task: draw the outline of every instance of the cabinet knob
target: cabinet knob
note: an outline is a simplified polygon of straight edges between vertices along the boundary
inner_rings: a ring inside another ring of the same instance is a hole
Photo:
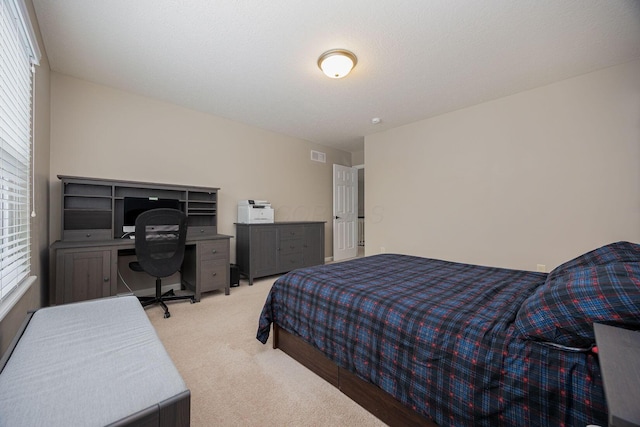
[[[199,229],[200,233],[204,233],[204,229],[200,229],[200,231]]]
[[[91,236],[91,233],[87,233],[86,236],[88,238],[92,237]]]
[[[217,251],[218,250],[214,249],[210,252],[213,254],[217,253]]]
[[[216,272],[212,272],[212,276],[216,276],[218,274]]]
[[[105,277],[103,278],[104,282],[109,282],[109,277]]]

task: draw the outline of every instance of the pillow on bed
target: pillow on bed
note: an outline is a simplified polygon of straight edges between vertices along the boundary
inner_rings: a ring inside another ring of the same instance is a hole
[[[594,343],[593,322],[634,327],[640,326],[640,262],[610,262],[602,265],[586,267],[575,267],[541,286],[523,303],[516,316],[515,325],[519,332],[529,338],[574,347],[588,347]]]
[[[568,272],[576,268],[603,265],[613,262],[640,262],[640,245],[624,241],[612,243],[586,253],[575,258],[560,265],[551,271],[548,276],[547,281],[553,280],[559,276]]]

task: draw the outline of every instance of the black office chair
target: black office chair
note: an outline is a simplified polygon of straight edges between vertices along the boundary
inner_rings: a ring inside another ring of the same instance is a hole
[[[172,289],[164,294],[161,293],[161,278],[170,276],[179,271],[184,259],[185,245],[187,226],[187,219],[185,214],[179,210],[161,208],[147,211],[140,214],[135,220],[135,248],[137,260],[128,264],[133,271],[143,271],[156,278],[156,291],[154,297],[138,297],[143,307],[158,303],[163,307],[165,319],[171,316],[165,301],[190,299],[193,304],[195,300],[193,295],[177,296]]]

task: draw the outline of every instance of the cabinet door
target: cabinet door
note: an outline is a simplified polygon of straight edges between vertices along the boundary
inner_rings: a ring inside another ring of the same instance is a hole
[[[65,252],[63,256],[63,275],[62,282],[58,281],[58,285],[62,284],[63,288],[63,300],[56,303],[67,303],[92,299],[106,297],[111,295],[111,274],[110,269],[111,251],[105,250],[103,251],[77,252]]]
[[[310,266],[324,264],[324,223],[312,224],[306,226],[304,237],[304,266]]]
[[[279,273],[278,268],[278,235],[276,227],[268,226],[266,227],[252,227],[251,244],[251,254],[250,258],[251,268],[251,276],[256,277],[266,276]]]

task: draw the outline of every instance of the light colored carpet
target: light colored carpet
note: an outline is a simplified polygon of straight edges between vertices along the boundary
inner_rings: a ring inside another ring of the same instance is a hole
[[[381,422],[335,388],[279,350],[273,350],[271,338],[266,346],[255,340],[258,318],[274,278],[255,280],[251,287],[243,280],[240,287],[232,288],[229,297],[218,291],[202,295],[200,303],[174,302],[169,304],[171,317],[164,320],[160,306],[147,307],[146,312],[191,392],[191,423],[192,427],[229,426],[384,426]]]

